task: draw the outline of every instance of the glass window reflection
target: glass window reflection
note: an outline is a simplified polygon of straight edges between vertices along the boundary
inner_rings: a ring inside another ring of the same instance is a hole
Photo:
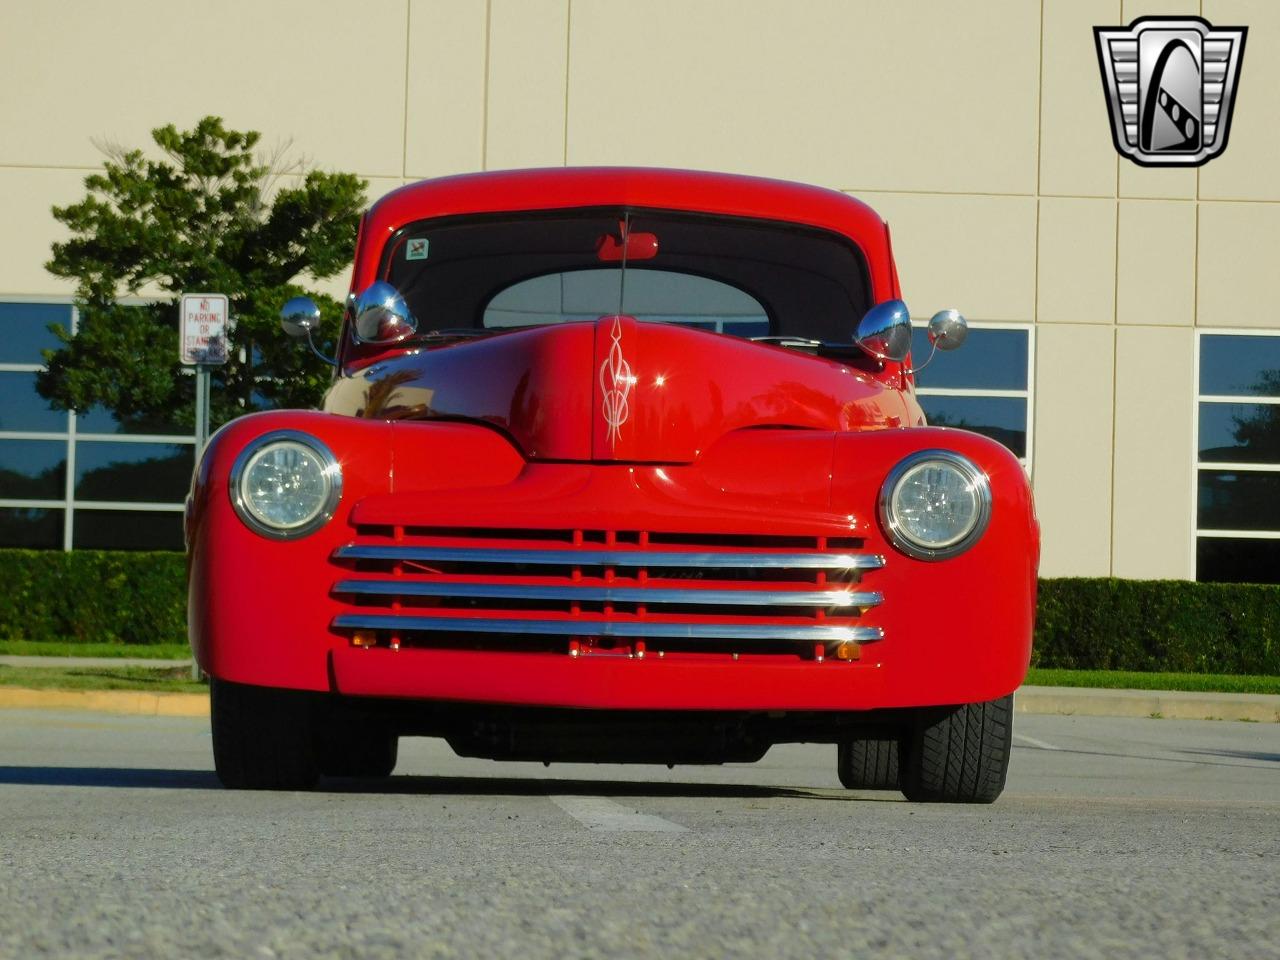
[[[190,485],[194,459],[193,445],[113,442],[107,441],[83,441],[76,444],[75,497],[79,500],[126,502],[182,502]],[[78,510],[74,521],[79,527],[80,517]]]
[[[0,431],[51,432],[66,433],[68,426],[68,416],[66,412],[53,409],[48,402],[36,393],[35,386],[37,374],[33,372],[12,372],[2,371],[0,375],[0,399]]]
[[[1208,470],[1200,470],[1198,478],[1197,505],[1197,525],[1199,529],[1263,531],[1280,530],[1280,472],[1239,472]]]
[[[919,396],[919,401],[926,414],[929,425],[954,427],[980,433],[1005,445],[1018,457],[1026,457],[1027,403],[1023,398],[935,396]]]
[[[0,498],[26,500],[65,500],[66,441],[27,440],[0,440]]]
[[[86,411],[77,411],[77,429],[78,433],[99,434],[127,434],[134,435],[153,434],[186,436],[194,433],[190,424],[183,425],[174,417],[166,415],[153,415],[146,418],[137,418],[122,422],[108,410],[98,404]]]
[[[948,352],[938,351],[930,364],[916,375],[917,385],[922,388],[1026,390],[1028,386],[1028,331],[1020,329],[1006,330],[982,328],[969,330],[966,341],[961,348]],[[925,327],[913,327],[912,361],[917,365],[922,364],[929,358],[931,349]]]
[[[1197,540],[1196,559],[1197,581],[1208,582],[1269,583],[1280,582],[1280,540],[1202,537]]]
[[[1201,335],[1200,347],[1199,391],[1201,395],[1246,396],[1280,396],[1280,336],[1222,335]]]
[[[34,549],[60,549],[63,545],[64,510],[52,508],[6,508],[0,508],[0,547]]]
[[[55,349],[61,345],[59,338],[49,330],[50,325],[60,326],[64,331],[69,331],[71,324],[71,306],[66,304],[0,302],[0,363],[31,364],[44,365],[42,350]]]
[[[1280,405],[1264,404],[1201,403],[1199,409],[1198,452],[1200,461],[1262,464],[1280,464]]]
[[[154,550],[172,550],[179,551],[183,550],[182,514],[178,512],[157,512],[101,510],[77,508],[74,518],[73,549]]]

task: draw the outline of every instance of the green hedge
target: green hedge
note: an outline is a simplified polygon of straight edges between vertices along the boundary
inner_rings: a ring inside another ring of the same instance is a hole
[[[1041,580],[1032,666],[1052,668],[1280,675],[1280,585],[1199,583],[1182,581],[1149,581],[1085,578]]]
[[[1280,675],[1280,585],[1220,584],[1080,578],[1041,580],[1033,665],[1048,668]],[[60,552],[0,550],[0,638],[141,644],[186,642],[184,558],[181,554],[97,551]]]
[[[79,551],[69,552],[14,550],[0,550],[0,638],[141,644],[186,642],[186,590],[184,554],[171,552]]]

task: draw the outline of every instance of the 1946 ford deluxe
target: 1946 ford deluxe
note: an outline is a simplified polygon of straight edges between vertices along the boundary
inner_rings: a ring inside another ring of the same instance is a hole
[[[212,684],[213,747],[218,775],[228,787],[300,788],[325,775],[388,776],[402,735],[442,736],[460,755],[515,760],[698,763],[759,760],[775,742],[836,743],[840,780],[851,789],[900,789],[912,800],[990,802],[1003,790],[1011,743],[1011,697],[1030,661],[1039,533],[1024,468],[1004,446],[975,433],[927,426],[915,394],[909,313],[901,300],[887,226],[869,207],[839,192],[762,179],[673,170],[605,168],[486,173],[422,182],[387,195],[363,217],[351,289],[324,411],[278,411],[241,417],[217,432],[199,462],[188,506],[191,646]],[[285,332],[309,340],[320,313],[301,297],[284,307]],[[951,309],[929,321],[934,349],[958,347],[967,328]]]

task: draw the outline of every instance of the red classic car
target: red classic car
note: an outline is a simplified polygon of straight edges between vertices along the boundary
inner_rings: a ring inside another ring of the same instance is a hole
[[[300,788],[325,775],[388,776],[402,735],[442,736],[462,756],[545,761],[708,763],[758,760],[776,742],[836,743],[840,778],[849,788],[900,789],[912,800],[991,802],[1003,789],[1010,754],[1013,693],[1029,666],[1039,535],[1024,467],[1004,446],[975,433],[927,426],[914,392],[909,315],[900,297],[887,226],[867,205],[839,192],[763,179],[672,170],[611,168],[522,171],[459,176],[408,185],[377,202],[363,219],[333,382],[321,411],[278,411],[245,416],[220,429],[200,459],[188,507],[191,645],[211,684],[216,772],[227,787]],[[957,347],[966,330],[960,314],[943,310],[928,327],[935,348]],[[320,313],[301,297],[283,311],[286,332],[309,341]]]

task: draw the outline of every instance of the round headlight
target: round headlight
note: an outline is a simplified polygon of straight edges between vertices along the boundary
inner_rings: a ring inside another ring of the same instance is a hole
[[[986,474],[964,456],[945,450],[925,450],[907,457],[892,470],[881,489],[879,507],[882,526],[895,547],[910,556],[924,560],[940,560],[955,556],[967,549],[983,534],[989,520],[991,509],[990,485]]]
[[[230,478],[230,493],[236,512],[246,524],[259,533],[275,538],[285,539],[303,536],[320,527],[332,517],[341,494],[341,468],[328,448],[314,437],[296,431],[278,431],[261,436],[242,451],[233,465]]]

